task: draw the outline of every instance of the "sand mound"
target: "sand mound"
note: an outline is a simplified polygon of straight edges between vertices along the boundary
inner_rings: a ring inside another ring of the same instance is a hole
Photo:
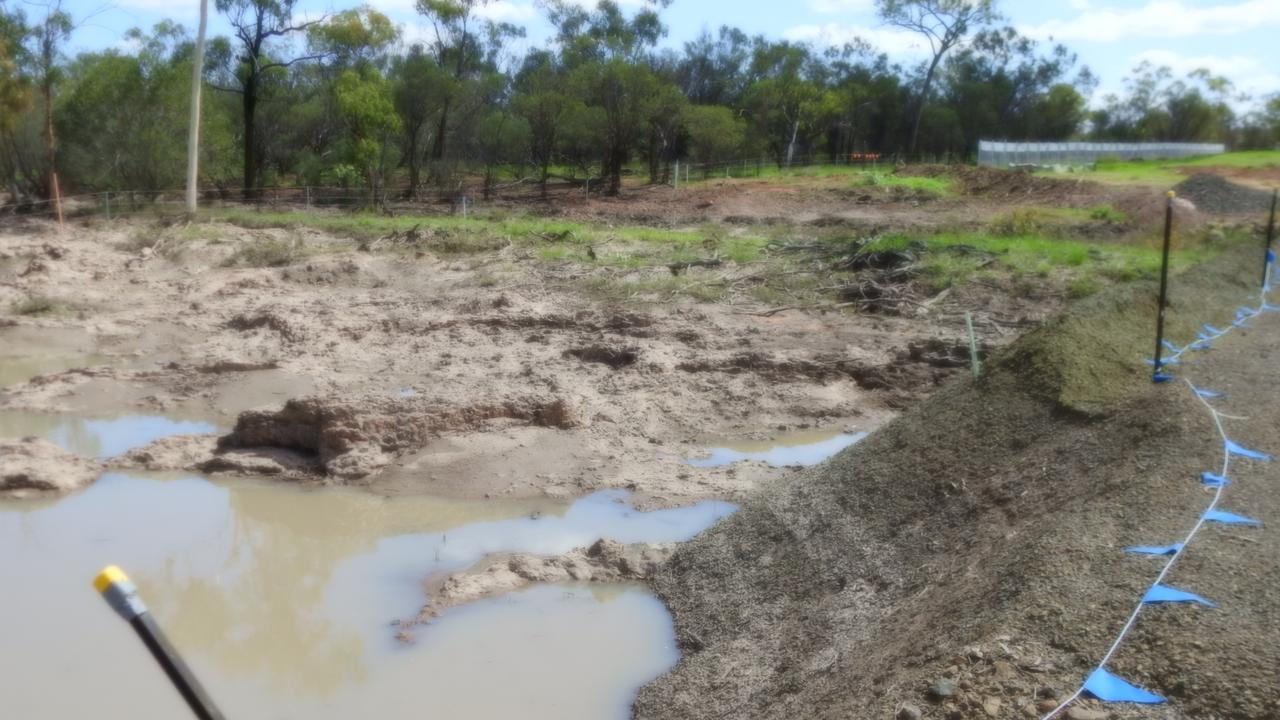
[[[327,476],[344,480],[360,480],[387,466],[400,454],[420,448],[443,432],[476,429],[491,421],[509,420],[540,427],[567,429],[580,425],[573,409],[565,400],[543,397],[527,397],[461,404],[423,398],[389,398],[375,395],[344,398],[311,397],[288,401],[280,411],[247,411],[240,415],[233,431],[217,441],[220,449],[285,450],[315,457]]]
[[[45,440],[33,438],[11,441],[0,441],[0,496],[21,497],[73,492],[94,483],[103,470],[101,463],[72,454]]]
[[[636,718],[1024,718],[1044,711],[1071,692],[1102,655],[1157,568],[1120,552],[1121,547],[1181,536],[1208,502],[1194,475],[1220,459],[1221,447],[1207,413],[1182,385],[1152,386],[1143,368],[1155,303],[1153,287],[1137,285],[1096,296],[998,354],[980,383],[963,378],[826,465],[781,480],[745,503],[741,512],[679,550],[653,583],[673,611],[685,659],[673,672],[641,690],[635,709]],[[1230,600],[1230,613],[1183,606],[1153,610],[1109,668],[1175,700],[1162,717],[1280,718],[1280,644],[1276,538],[1219,529],[1187,557],[1170,579]],[[1201,321],[1224,322],[1250,292],[1256,254],[1244,248],[1174,280],[1172,337],[1189,337]],[[1280,349],[1280,330],[1270,317],[1266,328],[1233,339],[1243,350],[1215,349],[1210,383],[1238,384],[1242,412],[1267,414],[1240,430],[1243,441],[1275,448],[1266,431],[1277,399],[1256,346],[1269,331]],[[1257,514],[1280,509],[1259,477],[1232,485],[1235,500]]]
[[[1217,175],[1209,174],[1197,174],[1177,185],[1174,189],[1180,197],[1190,200],[1201,211],[1216,214],[1239,214],[1268,212],[1272,194],[1233,183]]]

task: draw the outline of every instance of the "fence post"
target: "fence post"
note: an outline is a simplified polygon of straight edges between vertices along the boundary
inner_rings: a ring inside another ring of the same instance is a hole
[[[679,190],[680,166],[680,162],[677,158],[675,161],[674,186],[673,184],[674,189]]]
[[[1264,265],[1263,270],[1262,285],[1264,294],[1268,286],[1271,265],[1274,261],[1272,247],[1274,239],[1277,207],[1277,196],[1280,195],[1280,190],[1273,190],[1273,194],[1268,225],[1266,233],[1266,249],[1264,257]]]
[[[59,225],[60,232],[65,231],[65,227],[62,201],[57,173],[51,173],[55,204]]]
[[[969,339],[971,366],[972,373],[976,381],[981,377],[981,362],[979,358],[976,336],[971,312],[966,311],[965,316],[966,323]]]
[[[311,202],[311,194],[310,187],[306,185],[305,190],[305,206],[307,210],[310,210],[312,205]]]
[[[1153,382],[1163,382],[1170,379],[1161,373],[1162,367],[1162,357],[1167,299],[1169,257],[1171,245],[1174,199],[1176,194],[1172,191],[1168,191],[1167,197],[1160,285],[1157,316],[1157,331],[1153,364]]]
[[[106,220],[109,221],[111,220],[111,192],[106,190],[105,195],[105,208]]]

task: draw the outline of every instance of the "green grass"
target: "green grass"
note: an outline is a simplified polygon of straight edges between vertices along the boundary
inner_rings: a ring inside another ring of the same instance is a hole
[[[1185,179],[1188,173],[1179,171],[1185,169],[1193,172],[1197,168],[1222,167],[1247,168],[1280,166],[1280,151],[1250,151],[1175,160],[1136,161],[1100,160],[1089,177],[1103,182],[1171,187]]]
[[[1129,216],[1109,205],[1101,205],[1091,208],[1047,208],[1037,207],[1017,208],[997,217],[989,223],[990,231],[998,235],[1015,236],[1050,234],[1058,234],[1069,226],[1086,224],[1094,222],[1121,223],[1128,221]]]
[[[225,260],[223,264],[226,267],[284,267],[299,261],[307,254],[301,243],[291,239],[268,239],[250,241]]]
[[[469,218],[450,216],[407,216],[389,217],[371,214],[345,214],[270,212],[239,210],[220,210],[211,213],[210,218],[249,228],[312,228],[356,242],[377,239],[416,228],[429,234],[424,248],[448,254],[489,251],[509,244],[518,248],[533,250],[540,259],[553,262],[569,260],[624,267],[640,267],[712,257],[740,263],[752,262],[763,258],[768,242],[764,237],[735,235],[721,226],[708,225],[696,230],[676,230],[642,227],[608,227],[527,217],[488,218],[482,215]],[[589,247],[597,253],[597,259],[591,261]]]
[[[911,177],[869,172],[862,176],[856,184],[865,187],[878,187],[901,188],[940,197],[952,194],[953,190],[953,183],[951,179],[943,177]]]
[[[43,295],[31,295],[24,299],[16,302],[11,307],[13,314],[23,316],[38,316],[62,314],[71,311],[72,307],[68,304]]]
[[[987,232],[945,233],[930,237],[918,238],[899,235],[884,238],[869,246],[870,250],[906,249],[913,243],[923,242],[929,250],[920,261],[922,274],[932,287],[938,290],[971,281],[980,273],[999,274],[1001,270],[1016,279],[1025,278],[1047,279],[1061,273],[1068,276],[1069,291],[1089,295],[1093,291],[1082,278],[1120,282],[1157,276],[1162,258],[1155,249],[1139,245],[1106,244],[1048,238],[1036,234],[1004,235]],[[1203,262],[1217,253],[1215,249],[1199,243],[1175,253],[1171,259],[1171,267],[1178,270]],[[1073,290],[1070,284],[1079,281]]]

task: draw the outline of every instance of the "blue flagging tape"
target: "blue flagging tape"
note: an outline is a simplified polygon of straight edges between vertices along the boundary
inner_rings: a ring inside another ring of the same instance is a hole
[[[1258,520],[1215,509],[1205,513],[1204,518],[1207,521],[1230,525],[1260,526],[1262,523]]]
[[[1268,248],[1266,255],[1266,263],[1274,263],[1277,261],[1277,257],[1274,251]]]
[[[1164,698],[1132,684],[1112,674],[1105,669],[1138,619],[1143,606],[1160,603],[1196,603],[1212,608],[1216,604],[1195,594],[1160,584],[1206,521],[1234,525],[1259,526],[1260,521],[1216,509],[1229,482],[1228,471],[1233,456],[1269,462],[1272,456],[1242,446],[1226,437],[1220,421],[1222,414],[1208,404],[1207,400],[1224,397],[1222,393],[1196,387],[1188,383],[1195,395],[1203,401],[1213,414],[1224,444],[1223,470],[1218,474],[1202,472],[1201,483],[1216,490],[1213,499],[1184,542],[1161,546],[1139,546],[1124,548],[1127,553],[1167,557],[1159,576],[1134,609],[1128,621],[1095,669],[1075,692],[1041,720],[1052,720],[1083,695],[1090,695],[1104,702],[1157,704],[1166,702]],[[1280,308],[1266,303],[1270,285],[1271,264],[1276,260],[1275,252],[1267,251],[1267,278],[1263,284],[1263,294],[1259,309],[1244,307],[1236,309],[1231,327],[1223,329],[1204,323],[1196,340],[1181,348],[1169,341],[1162,340],[1162,346],[1174,354],[1158,363],[1149,359],[1145,363],[1154,367],[1153,382],[1166,383],[1176,378],[1161,371],[1176,364],[1187,351],[1212,349],[1211,343],[1226,334],[1233,328],[1244,328],[1249,320],[1267,311],[1280,312]]]
[[[1203,472],[1201,475],[1201,480],[1203,485],[1211,487],[1223,487],[1230,484],[1230,480],[1226,477],[1209,472]]]
[[[1210,608],[1218,607],[1215,603],[1193,593],[1163,585],[1154,585],[1143,598],[1143,604],[1188,603],[1200,604]]]
[[[1260,461],[1268,462],[1272,459],[1270,455],[1249,449],[1242,446],[1228,439],[1224,441],[1226,451],[1231,454]]]
[[[1160,556],[1176,555],[1184,547],[1184,543],[1174,543],[1166,546],[1136,546],[1125,548],[1125,552],[1133,554]]]
[[[1092,673],[1084,685],[1084,690],[1101,701],[1114,703],[1121,702],[1147,704],[1161,704],[1166,702],[1165,698],[1133,685],[1101,668]]]

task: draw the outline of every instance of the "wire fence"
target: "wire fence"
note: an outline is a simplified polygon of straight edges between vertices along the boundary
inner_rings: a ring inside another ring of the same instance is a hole
[[[1081,165],[1092,164],[1102,159],[1142,160],[1171,159],[1221,154],[1227,151],[1224,144],[1185,143],[1101,143],[1079,142],[1042,143],[1028,142],[1001,142],[984,140],[979,142],[978,165],[997,167],[1024,165]]]
[[[474,179],[450,188],[423,186],[411,189],[405,183],[372,190],[367,188],[299,185],[269,186],[247,190],[229,187],[205,188],[199,191],[200,208],[235,208],[267,211],[275,209],[371,209],[394,213],[468,215],[479,203],[505,201],[560,201],[601,196],[608,188],[608,179],[597,174],[578,176],[555,175],[544,186],[539,176],[517,176],[508,181],[485,186]],[[954,164],[966,161],[963,156],[949,153],[908,156],[871,153],[793,155],[789,160],[758,156],[706,162],[679,159],[659,164],[656,168],[640,164],[628,166],[622,174],[627,191],[668,187],[679,188],[710,180],[784,177],[809,174],[826,168],[880,173],[904,164]],[[185,189],[113,190],[71,194],[58,199],[28,199],[0,204],[0,216],[56,217],[59,203],[65,218],[115,218],[150,214],[167,215],[185,211]]]

